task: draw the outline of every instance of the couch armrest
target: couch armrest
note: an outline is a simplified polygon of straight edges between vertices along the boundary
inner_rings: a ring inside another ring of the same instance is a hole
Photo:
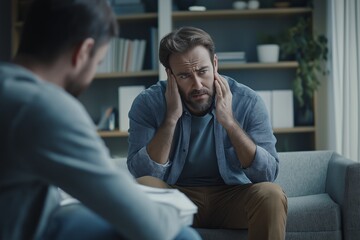
[[[340,205],[342,212],[342,218],[344,238],[346,240],[360,239],[360,163],[348,159],[338,154],[334,153],[332,156],[328,167],[326,183],[326,191],[334,201]]]

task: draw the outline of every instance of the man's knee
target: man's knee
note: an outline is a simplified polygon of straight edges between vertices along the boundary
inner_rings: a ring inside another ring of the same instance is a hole
[[[165,182],[158,178],[150,176],[144,176],[136,179],[136,180],[139,184],[153,187],[160,188],[170,188],[170,186]]]
[[[258,188],[259,188],[257,192],[259,195],[259,197],[263,199],[264,207],[267,208],[280,210],[284,209],[285,212],[287,212],[287,198],[284,192],[280,186],[276,184],[267,182],[263,182],[265,183],[260,183],[256,184]]]

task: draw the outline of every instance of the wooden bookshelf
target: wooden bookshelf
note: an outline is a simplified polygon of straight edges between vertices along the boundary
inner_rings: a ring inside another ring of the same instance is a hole
[[[303,127],[285,128],[274,128],[273,130],[275,134],[279,134],[296,133],[308,133],[315,132],[315,127],[311,126],[309,127]],[[117,130],[113,131],[98,131],[99,135],[104,138],[123,137],[128,137],[128,132],[120,131]]]
[[[125,22],[136,21],[142,21],[153,20],[157,20],[157,13],[144,13],[142,14],[132,14],[120,16],[117,16],[117,21],[118,19],[119,23]],[[23,24],[23,22],[19,21],[20,22],[16,22],[15,25],[16,28],[22,28]]]
[[[274,133],[279,134],[297,133],[308,133],[315,132],[315,128],[314,126],[311,126],[307,127],[302,127],[286,128],[275,128],[273,129]]]
[[[144,13],[140,14],[133,14],[118,16],[117,19],[121,24],[121,22],[136,21],[140,21],[153,20],[157,20],[158,14],[156,13]]]
[[[241,22],[246,21],[258,23],[267,20],[275,22],[290,18],[292,19],[298,16],[311,15],[313,11],[311,8],[304,7],[298,8],[261,8],[253,10],[246,9],[242,10],[229,9],[207,10],[203,12],[181,11],[172,11],[170,7],[169,20],[172,26],[176,26],[177,21],[182,21],[194,23],[198,20],[201,24],[205,22],[210,25],[219,20],[228,20]],[[261,71],[274,69],[276,73],[285,71],[291,73],[298,67],[297,61],[281,61],[276,63],[269,63],[249,62],[245,63],[227,62],[219,62],[219,68],[221,71],[226,70],[241,74],[257,74]],[[129,81],[135,80],[134,85],[137,80],[144,82],[149,81],[157,81],[159,74],[159,70],[143,70],[135,72],[123,72],[101,73],[96,74],[95,78],[98,84],[105,85],[120,85],[124,84],[127,85]],[[162,13],[168,9],[161,8],[160,12],[143,13],[137,14],[122,15],[117,17],[118,22],[124,28],[138,24],[146,23],[150,25],[159,27],[157,22]],[[316,135],[316,125],[312,126],[298,126],[291,128],[273,128],[275,134],[282,136],[287,134],[296,136],[301,134],[310,135],[309,139],[315,139]],[[12,30],[13,53],[16,50],[20,33],[23,27],[23,22],[19,21],[18,14],[18,3],[23,0],[13,0],[13,7]],[[103,138],[109,139],[122,138],[126,138],[130,135],[125,131],[114,130],[116,131],[99,131],[98,134]],[[129,28],[142,37],[143,32],[135,28]],[[120,82],[110,81],[117,78]],[[253,36],[243,36],[249,39]],[[251,61],[257,60],[252,56]],[[270,33],[275,31],[269,28]],[[255,71],[243,72],[247,70],[253,70]],[[239,29],[244,27],[239,25]],[[105,93],[99,93],[100,95]]]
[[[229,18],[253,17],[279,16],[289,15],[304,14],[308,14],[312,13],[312,8],[265,8],[261,9],[251,10],[250,9],[238,10],[228,9],[230,10],[209,10],[196,12],[186,11],[177,11],[172,14],[174,20],[200,19]]]
[[[280,61],[282,62],[272,63],[261,63],[257,62],[245,63],[220,63],[219,65],[219,69],[222,70],[228,70],[251,69],[272,69],[293,68],[297,68],[299,64],[295,61]],[[127,78],[146,77],[154,77],[158,76],[158,71],[156,70],[142,70],[144,71],[132,72],[120,72],[104,73],[100,73],[96,74],[95,78],[98,79]]]
[[[291,68],[297,68],[299,64],[295,61],[279,61],[281,62],[273,63],[261,63],[257,62],[243,63],[234,63],[228,62],[230,63],[219,63],[219,69],[224,70],[229,70],[248,69],[272,69]]]
[[[156,70],[142,70],[144,71],[132,72],[120,72],[104,73],[100,73],[96,74],[95,78],[98,79],[102,79],[121,78],[127,78],[146,77],[154,77],[158,76],[158,71]]]
[[[112,138],[116,137],[114,138],[121,137],[126,137],[128,136],[128,132],[118,131],[120,130],[116,130],[112,131],[98,131],[98,133],[101,137],[106,138]]]

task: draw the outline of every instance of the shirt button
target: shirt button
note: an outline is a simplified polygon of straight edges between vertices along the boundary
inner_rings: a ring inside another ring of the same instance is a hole
[[[183,152],[186,152],[186,149],[183,149]]]

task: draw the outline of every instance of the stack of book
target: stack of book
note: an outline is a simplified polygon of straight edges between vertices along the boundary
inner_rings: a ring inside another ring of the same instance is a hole
[[[245,52],[241,51],[236,51],[238,52],[217,52],[216,54],[218,58],[220,64],[221,63],[246,63],[246,56]]]
[[[130,72],[141,71],[143,68],[144,59],[145,55],[146,41],[145,39],[134,39],[134,40],[122,38],[116,38],[111,41],[107,55],[104,59],[102,63],[98,68],[97,73],[122,72]]]
[[[145,7],[142,1],[140,0],[110,0],[111,5],[115,14],[119,16],[124,15],[131,14],[144,13],[145,11]]]

